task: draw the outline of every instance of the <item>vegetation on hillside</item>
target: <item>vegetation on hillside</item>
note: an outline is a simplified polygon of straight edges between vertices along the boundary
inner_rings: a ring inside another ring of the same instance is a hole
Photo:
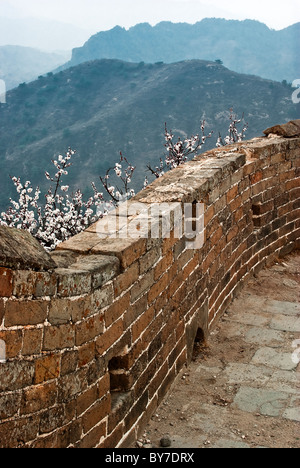
[[[289,85],[278,83],[252,76],[238,74],[227,69],[219,63],[202,61],[188,61],[171,64],[127,63],[115,60],[103,60],[91,62],[40,78],[34,82],[22,85],[7,93],[7,103],[0,106],[0,156],[1,162],[0,183],[1,187],[0,208],[5,209],[14,189],[8,176],[18,173],[22,180],[30,180],[34,186],[40,186],[41,190],[47,190],[47,183],[41,175],[45,170],[50,172],[51,160],[58,157],[62,148],[76,147],[75,164],[70,170],[70,190],[74,191],[80,186],[83,192],[92,195],[88,181],[93,180],[96,175],[104,174],[122,151],[136,168],[135,189],[143,185],[146,164],[153,166],[162,155],[164,122],[177,134],[183,138],[196,133],[200,121],[205,120],[208,134],[213,129],[216,135],[207,142],[207,148],[215,146],[218,133],[226,134],[231,107],[239,116],[245,111],[245,119],[249,124],[248,138],[259,136],[264,129],[278,123],[291,120],[299,116],[299,105],[293,104],[291,97],[293,90]]]

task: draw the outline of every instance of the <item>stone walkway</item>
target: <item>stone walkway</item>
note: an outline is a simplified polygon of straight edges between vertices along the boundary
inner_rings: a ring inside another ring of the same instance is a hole
[[[249,282],[243,291],[230,307],[224,317],[212,333],[206,346],[195,349],[195,356],[190,366],[181,372],[171,390],[150,422],[143,437],[137,444],[158,447],[163,436],[169,437],[172,443],[171,448],[300,448],[300,256],[299,252],[292,254],[279,263],[263,271]]]

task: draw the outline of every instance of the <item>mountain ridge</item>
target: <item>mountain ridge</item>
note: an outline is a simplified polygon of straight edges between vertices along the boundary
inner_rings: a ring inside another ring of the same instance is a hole
[[[127,29],[117,26],[108,31],[102,31],[94,35],[82,46],[73,49],[71,61],[64,65],[63,69],[92,60],[105,58],[110,59],[117,59],[136,63],[142,61],[149,63],[160,61],[167,63],[172,63],[184,60],[198,59],[203,60],[222,60],[225,66],[239,73],[254,74],[261,77],[278,81],[286,80],[291,82],[300,75],[300,67],[297,53],[300,34],[300,23],[296,23],[288,28],[278,31],[269,28],[263,23],[253,20],[228,20],[217,18],[207,18],[192,25],[187,23],[174,23],[165,21],[152,26],[147,23],[141,23]]]

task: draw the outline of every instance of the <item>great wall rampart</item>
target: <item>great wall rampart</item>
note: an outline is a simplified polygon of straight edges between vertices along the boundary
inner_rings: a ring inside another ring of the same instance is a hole
[[[276,259],[300,247],[300,121],[270,129],[265,137],[208,152],[172,171],[156,181],[130,201],[128,213],[116,212],[120,232],[130,224],[135,227],[135,236],[115,238],[107,235],[103,221],[63,244],[50,256],[25,232],[0,227],[0,447],[64,448],[127,447],[136,439],[170,387],[179,371],[190,359],[195,341],[205,337],[248,278]],[[178,238],[174,224],[169,237],[144,235],[150,220],[140,228],[134,203],[149,207],[155,204],[200,204],[204,209],[204,230],[200,245],[190,249],[184,231]]]

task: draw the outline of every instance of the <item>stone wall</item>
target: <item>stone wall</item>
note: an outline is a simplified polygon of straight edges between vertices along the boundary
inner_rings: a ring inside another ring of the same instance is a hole
[[[120,238],[108,237],[107,224],[103,221],[63,244],[49,257],[27,233],[6,228],[0,228],[0,447],[18,447],[49,448],[127,447],[141,432],[183,366],[190,360],[195,340],[204,339],[247,279],[267,264],[299,247],[300,221],[300,133],[298,120],[292,127],[296,133],[282,125],[266,132],[269,136],[208,152],[167,174],[138,195],[129,204],[129,213],[118,210],[117,216]],[[174,225],[170,237],[150,238],[145,222],[142,229],[134,203],[150,207],[154,203],[190,203],[193,207],[196,202],[204,206],[204,226],[203,243],[193,249],[189,248],[184,233],[178,238]],[[122,235],[129,225],[134,226],[135,238]]]

